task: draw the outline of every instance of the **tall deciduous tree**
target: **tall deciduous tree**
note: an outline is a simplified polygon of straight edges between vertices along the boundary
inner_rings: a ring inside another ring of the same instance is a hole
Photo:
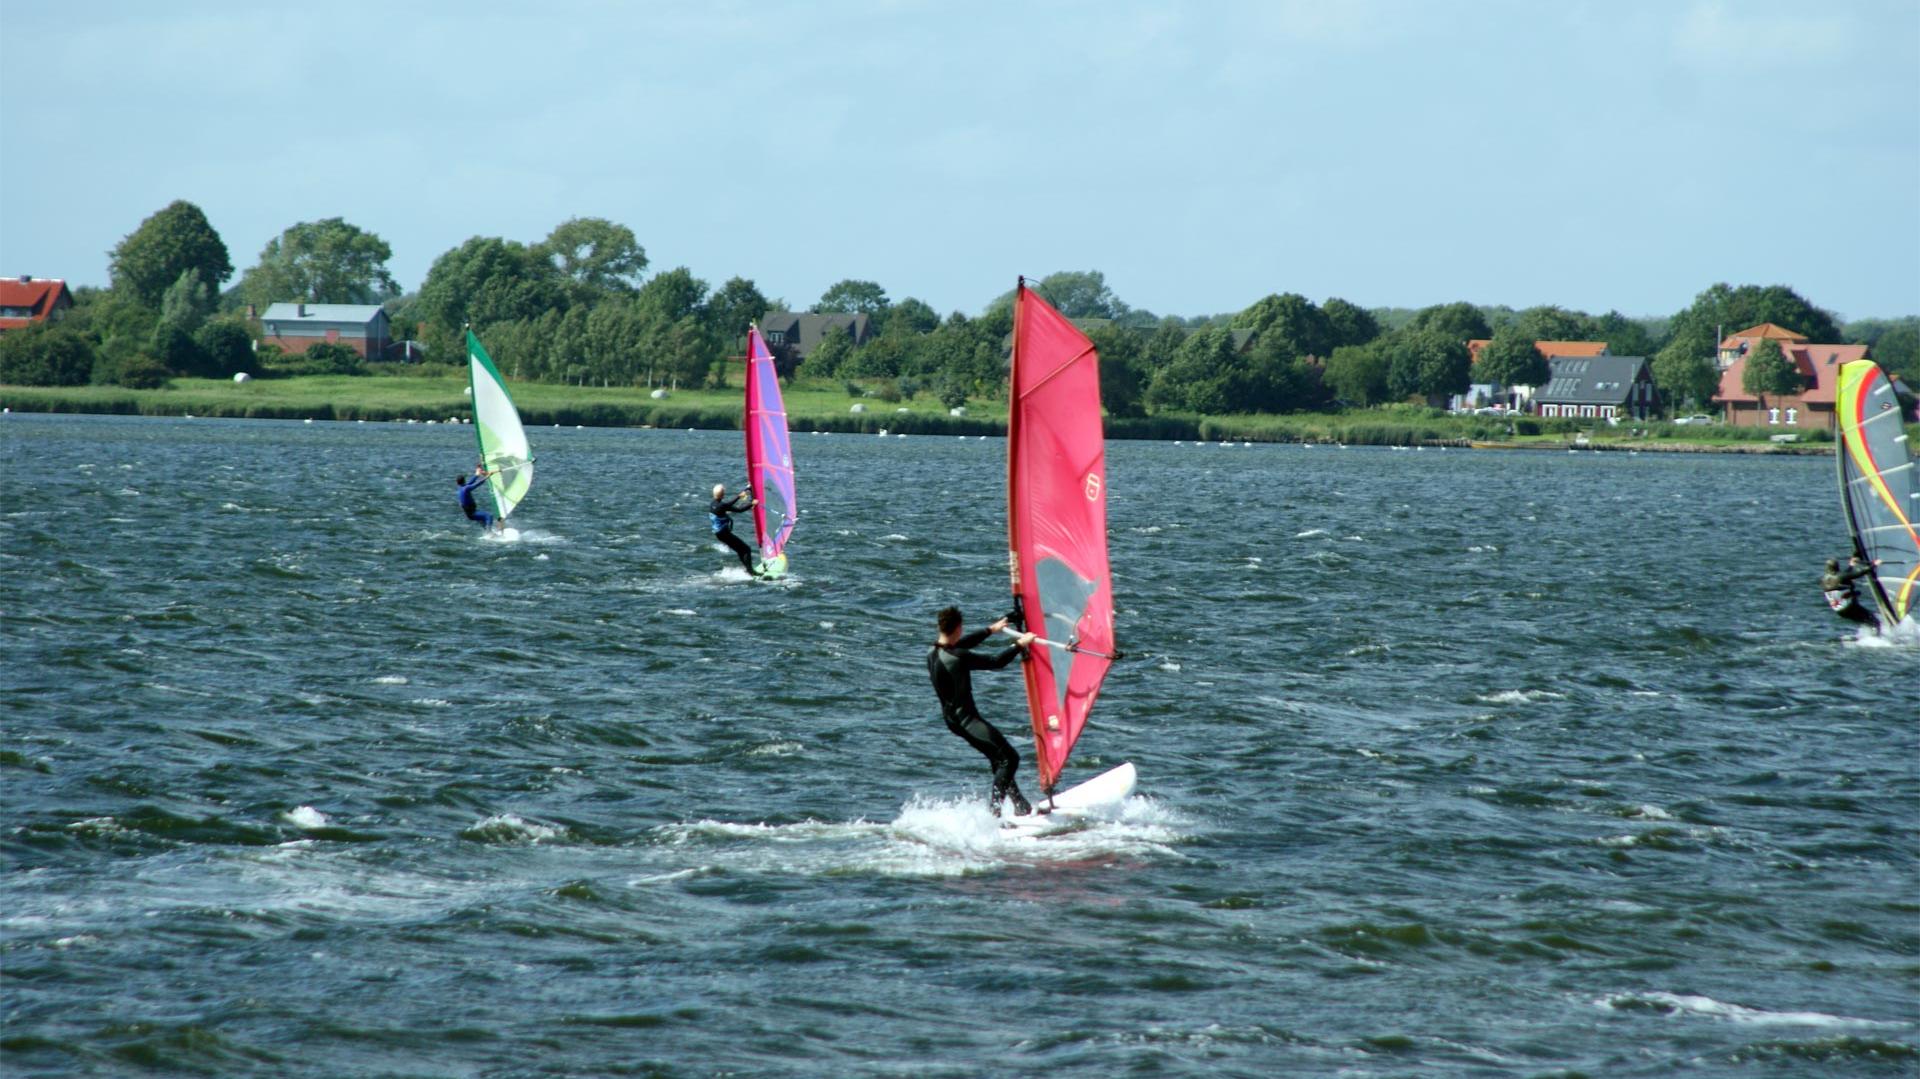
[[[166,290],[190,269],[199,271],[202,281],[215,289],[232,274],[233,268],[226,245],[196,205],[179,199],[143,221],[137,229],[124,238],[111,252],[110,272],[113,286],[149,307],[158,307]]]
[[[714,331],[731,344],[745,335],[748,325],[761,319],[770,308],[769,302],[753,281],[737,276],[728,280],[707,299],[707,310]]]
[[[1321,307],[1327,319],[1332,336],[1332,347],[1367,344],[1378,337],[1383,330],[1371,312],[1336,296],[1327,300]]]
[[[1549,304],[1525,309],[1517,314],[1512,324],[1515,333],[1533,340],[1562,341],[1587,340],[1591,322],[1584,315]],[[1501,336],[1497,330],[1492,336],[1497,339]]]
[[[1488,345],[1483,348],[1476,363],[1471,365],[1472,373],[1479,381],[1504,386],[1540,386],[1550,379],[1550,365],[1536,347],[1537,340],[1517,325],[1495,332]]]
[[[545,260],[569,283],[577,302],[591,303],[603,297],[633,293],[648,264],[648,257],[631,229],[603,218],[571,218],[555,228],[546,239],[535,246],[536,256]]]
[[[866,314],[876,319],[883,318],[891,304],[884,289],[876,282],[853,279],[845,279],[828,288],[812,309],[815,313],[843,313]]]
[[[1396,397],[1422,395],[1432,401],[1469,389],[1471,357],[1464,341],[1456,336],[1458,326],[1445,329],[1430,328],[1416,331],[1404,331],[1388,341],[1386,348],[1389,358],[1389,390]]]
[[[1322,311],[1303,296],[1293,293],[1269,295],[1234,316],[1230,323],[1233,328],[1251,329],[1262,344],[1289,360],[1305,356],[1326,357],[1334,346],[1332,325]]]
[[[188,269],[162,295],[160,321],[191,333],[197,330],[213,312],[217,304],[217,298],[202,277],[198,269]]]
[[[1100,271],[1061,271],[1048,275],[1032,287],[1065,317],[1116,319],[1125,315],[1130,308],[1113,293]]]
[[[474,237],[436,259],[421,287],[418,299],[419,313],[432,325],[455,335],[468,322],[476,326],[539,316],[542,312],[561,306],[564,296],[554,268],[521,243],[495,237]]]
[[[1463,343],[1469,340],[1491,338],[1490,326],[1481,310],[1472,303],[1462,302],[1430,306],[1415,313],[1406,328],[1412,331],[1433,331]]]
[[[263,308],[273,302],[296,301],[357,304],[380,303],[399,295],[401,290],[385,264],[391,257],[391,246],[378,236],[336,217],[292,225],[264,246],[257,264],[243,274],[237,290],[245,301]]]
[[[1790,329],[1817,343],[1840,341],[1840,332],[1832,316],[1785,286],[1732,286],[1720,282],[1698,294],[1691,305],[1674,316],[1672,329],[1675,340],[1685,336],[1697,351],[1709,353],[1723,336],[1763,323],[1770,322]]]
[[[1376,341],[1366,345],[1348,345],[1335,348],[1325,364],[1324,381],[1340,400],[1359,406],[1378,403],[1388,399],[1390,359]]]
[[[1690,407],[1703,407],[1709,403],[1718,384],[1718,378],[1713,361],[1697,340],[1677,339],[1655,354],[1650,364],[1652,377],[1664,400],[1677,408]]]
[[[1741,380],[1743,390],[1758,397],[1761,408],[1766,408],[1766,396],[1796,393],[1804,385],[1799,370],[1786,358],[1777,340],[1766,338],[1753,348],[1746,358]]]

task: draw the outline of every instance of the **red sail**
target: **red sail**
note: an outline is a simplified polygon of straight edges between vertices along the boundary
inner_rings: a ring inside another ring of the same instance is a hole
[[[1114,652],[1106,515],[1106,483],[1097,353],[1091,341],[1023,282],[1016,290],[1009,421],[1009,526],[1013,587],[1029,629],[1052,643],[1034,645],[1023,665],[1042,788],[1050,793],[1087,721]]]

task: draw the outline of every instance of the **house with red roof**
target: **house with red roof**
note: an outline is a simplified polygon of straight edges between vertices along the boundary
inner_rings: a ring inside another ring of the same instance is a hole
[[[1868,346],[1857,344],[1820,344],[1807,342],[1805,337],[1768,322],[1730,336],[1720,343],[1721,370],[1719,387],[1712,401],[1722,407],[1725,423],[1738,426],[1778,428],[1782,432],[1835,429],[1835,397],[1841,364],[1866,358]],[[1767,395],[1764,400],[1745,391],[1742,384],[1748,355],[1759,342],[1768,338],[1779,343],[1783,356],[1800,374],[1804,386],[1798,393]]]
[[[0,279],[0,332],[25,328],[33,323],[57,320],[62,312],[74,305],[71,293],[62,279],[37,279],[29,275]]]

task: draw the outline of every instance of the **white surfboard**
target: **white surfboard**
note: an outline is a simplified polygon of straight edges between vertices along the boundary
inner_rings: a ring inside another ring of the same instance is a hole
[[[1002,818],[1003,824],[1024,829],[1044,829],[1050,826],[1064,826],[1070,821],[1116,806],[1133,792],[1138,777],[1133,764],[1127,762],[1046,799],[1035,801],[1033,813],[1008,815]]]

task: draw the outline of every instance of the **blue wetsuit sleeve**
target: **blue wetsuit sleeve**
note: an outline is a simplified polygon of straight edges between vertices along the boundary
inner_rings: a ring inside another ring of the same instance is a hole
[[[962,652],[963,661],[968,668],[978,670],[996,670],[1006,667],[1021,651],[1018,646],[1010,646],[1000,652],[987,657],[971,652]]]
[[[981,629],[966,634],[954,642],[953,647],[957,649],[969,649],[977,647],[984,642],[992,635],[992,631],[988,629]]]

